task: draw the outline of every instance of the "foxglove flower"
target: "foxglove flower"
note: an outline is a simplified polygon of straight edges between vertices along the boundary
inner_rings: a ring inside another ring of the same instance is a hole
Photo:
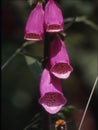
[[[70,64],[69,57],[67,52],[66,47],[64,43],[60,38],[59,35],[55,35],[57,36],[55,37],[51,44],[50,51],[50,61],[51,67],[50,71],[52,72],[52,75],[53,73],[56,77],[64,79],[68,78],[70,74],[73,70],[73,69]]]
[[[49,0],[47,4],[46,3],[45,12],[45,24],[46,32],[58,32],[62,30],[63,30],[64,24],[63,15],[62,17],[62,12],[58,4],[59,3],[57,3],[53,0]]]
[[[60,79],[57,78],[51,74],[49,70],[45,68],[42,73],[40,83],[40,90],[41,96],[39,100],[39,103],[44,107],[46,111],[52,114],[54,114],[58,112],[61,108],[67,101],[62,92],[61,84]]]
[[[35,41],[42,40],[43,35],[44,31],[44,11],[42,7],[42,3],[40,2],[38,2],[36,6],[31,12],[27,21],[25,29],[25,34],[24,38],[28,40],[34,40]]]

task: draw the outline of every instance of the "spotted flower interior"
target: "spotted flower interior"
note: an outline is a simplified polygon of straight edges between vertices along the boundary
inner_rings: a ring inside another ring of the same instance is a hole
[[[45,93],[45,95],[39,99],[39,101],[45,109],[46,111],[52,114],[54,114],[58,112],[61,108],[64,104],[65,106],[65,104],[67,101],[65,97],[64,98],[63,94],[56,92],[47,92],[49,93]]]
[[[60,74],[64,74],[70,71],[71,70],[70,66],[66,63],[57,63],[57,65],[56,63],[52,69],[52,72],[56,72]]]
[[[35,41],[40,40],[42,39],[40,35],[33,33],[28,33],[26,34],[25,35],[25,39],[30,40],[34,39],[33,40]]]
[[[50,25],[48,26],[47,24],[47,30],[45,31],[50,32],[57,32],[63,30],[62,26],[61,25],[53,24],[54,25]]]
[[[70,74],[73,69],[68,63],[59,63],[55,64],[51,69],[51,71],[56,77],[60,78],[59,77],[63,78],[67,78]]]
[[[48,92],[50,93],[46,93],[44,96],[42,102],[43,100],[43,103],[50,107],[53,106],[58,106],[62,104],[63,101],[64,103],[64,101],[61,94],[53,92]]]

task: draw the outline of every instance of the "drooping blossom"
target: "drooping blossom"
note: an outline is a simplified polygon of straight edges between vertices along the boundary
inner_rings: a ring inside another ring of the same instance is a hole
[[[67,101],[62,92],[62,89],[60,79],[56,78],[55,76],[51,74],[49,70],[46,68],[45,68],[42,73],[40,83],[40,90],[41,96],[39,100],[39,103],[44,107],[46,111],[52,114],[54,114],[58,112],[61,108]]]
[[[50,49],[50,58],[51,70],[50,68],[51,73],[55,75],[56,77],[65,79],[69,77],[70,74],[73,70],[72,66],[70,64],[68,53],[65,45],[63,41],[61,40],[59,35],[56,35],[54,39],[51,44]]]
[[[38,2],[36,6],[31,12],[28,18],[25,29],[25,34],[24,39],[29,40],[34,40],[35,41],[42,40],[42,39],[44,32],[44,11],[42,6],[42,2]]]
[[[45,24],[46,32],[59,32],[59,31],[63,30],[64,24],[64,22],[62,12],[57,2],[53,0],[49,0],[46,5],[45,8]]]

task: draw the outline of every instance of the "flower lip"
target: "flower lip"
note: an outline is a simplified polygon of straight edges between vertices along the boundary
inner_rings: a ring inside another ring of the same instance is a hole
[[[42,105],[46,110],[47,111],[52,114],[54,114],[58,112],[61,108],[67,101],[63,95],[63,94],[55,92],[47,92],[49,93],[45,93],[45,95],[39,99],[39,103],[42,104]]]
[[[46,30],[48,32],[58,32],[63,30],[63,27],[61,25],[55,24],[50,24],[52,25],[47,25]]]
[[[57,77],[60,78],[65,78],[65,79],[69,77],[70,73],[74,70],[73,69],[68,63],[60,62],[58,63],[57,63],[54,65],[52,67],[50,71]]]
[[[42,38],[39,34],[33,33],[26,33],[24,37],[24,39],[28,40],[32,40],[37,41],[42,40]]]

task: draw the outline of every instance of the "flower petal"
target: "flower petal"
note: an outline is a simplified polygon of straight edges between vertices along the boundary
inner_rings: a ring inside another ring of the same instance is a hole
[[[31,12],[27,21],[25,29],[25,34],[24,39],[28,40],[39,41],[37,40],[42,40],[42,39],[44,32],[44,11],[42,7],[42,3],[40,2],[38,2],[38,4],[36,6]]]
[[[56,2],[57,1],[51,0],[49,0],[46,5],[45,8],[45,23],[46,31],[49,32],[58,32],[62,30],[63,30],[64,24],[64,22],[62,12],[59,6]]]
[[[62,89],[60,79],[57,78],[50,73],[48,69],[44,69],[41,76],[40,86],[40,90],[41,96],[39,100],[39,103],[44,107],[46,111],[52,114],[54,114],[58,112],[65,103],[66,105],[67,100],[64,96],[62,92]]]
[[[73,70],[72,66],[70,64],[68,53],[66,47],[64,43],[57,34],[56,36],[51,44],[50,51],[50,58],[51,70],[50,70],[52,74],[59,78],[63,78],[64,79],[68,78],[70,74]]]

